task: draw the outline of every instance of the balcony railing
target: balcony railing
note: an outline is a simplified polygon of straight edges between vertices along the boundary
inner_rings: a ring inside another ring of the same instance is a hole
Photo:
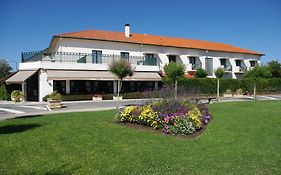
[[[221,69],[222,68],[225,70],[223,71],[230,72],[232,71],[232,66],[230,65],[221,65]]]
[[[49,53],[44,50],[42,51],[30,52],[23,52],[22,55],[22,62],[32,62],[36,61],[49,62],[63,62],[82,63],[103,64],[108,64],[112,62],[113,60],[124,59],[131,63],[131,64],[140,65],[145,65],[158,66],[159,64],[159,59],[156,57],[151,58],[147,58],[144,56],[137,56],[121,57],[120,55],[106,54],[93,54],[85,53],[63,52],[57,52]]]
[[[199,64],[191,64],[192,68],[192,70],[197,70],[195,69],[200,68],[203,67]]]

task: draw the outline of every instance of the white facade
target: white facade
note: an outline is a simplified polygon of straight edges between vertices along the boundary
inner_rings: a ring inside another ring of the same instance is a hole
[[[215,51],[200,49],[192,49],[171,47],[151,45],[116,42],[82,39],[60,38],[51,52],[68,53],[75,53],[92,54],[92,50],[101,51],[103,55],[119,55],[123,52],[127,52],[131,58],[131,56],[142,57],[146,54],[153,54],[157,59],[157,65],[140,65],[135,62],[131,62],[136,71],[145,72],[158,72],[163,69],[164,65],[168,64],[170,59],[173,57],[175,61],[185,65],[186,71],[188,74],[196,71],[196,67],[201,67],[204,69],[211,69],[212,71],[209,75],[209,77],[214,78],[215,76],[213,72],[219,67],[225,68],[226,72],[225,77],[230,78],[239,78],[243,77],[243,70],[252,68],[255,63],[260,64],[260,55],[241,53],[236,53]],[[47,70],[73,70],[104,71],[108,70],[108,62],[106,63],[96,64],[90,61],[86,60],[85,63],[78,63],[75,61],[61,61],[58,59],[51,61],[42,59],[38,61],[29,61],[20,63],[19,70],[39,70],[39,101],[41,101],[44,96],[51,93],[53,90],[53,80],[49,79],[48,78]],[[70,93],[70,83],[68,79],[66,82],[66,93]],[[116,83],[114,80],[114,91],[116,91]],[[158,83],[155,83],[155,87],[158,87]],[[206,59],[208,62],[209,67],[207,66]],[[52,56],[44,56],[48,58]]]

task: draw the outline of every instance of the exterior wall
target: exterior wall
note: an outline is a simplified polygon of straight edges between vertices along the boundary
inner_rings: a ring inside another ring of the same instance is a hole
[[[39,101],[41,102],[43,101],[42,98],[47,95],[53,92],[53,80],[48,80],[47,77],[47,72],[45,70],[41,69],[40,71],[39,69]]]

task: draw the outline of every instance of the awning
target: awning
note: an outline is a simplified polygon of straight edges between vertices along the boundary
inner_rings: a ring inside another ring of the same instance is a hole
[[[47,75],[49,80],[106,80],[111,81],[119,79],[109,71],[83,71],[63,70],[47,70]],[[160,75],[156,72],[135,72],[135,74],[131,77],[127,77],[123,80],[128,81],[161,81],[161,79]]]
[[[31,76],[38,71],[36,70],[21,70],[19,71],[15,74],[5,81],[8,84],[20,84],[22,83]]]

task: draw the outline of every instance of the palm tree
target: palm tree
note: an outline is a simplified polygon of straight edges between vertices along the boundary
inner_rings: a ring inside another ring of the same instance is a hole
[[[120,93],[122,86],[122,81],[125,77],[130,76],[132,76],[134,73],[134,71],[131,64],[127,61],[125,59],[121,59],[119,60],[114,60],[109,66],[109,68],[110,72],[111,72],[118,77],[118,81],[117,98],[117,104],[116,108],[118,112],[119,109],[119,101]]]
[[[219,69],[218,67],[215,71],[215,75],[217,78],[217,100],[219,101],[220,86],[220,79],[223,78],[225,72],[224,69],[219,67]]]
[[[254,68],[248,71],[246,71],[246,73],[244,77],[245,78],[247,78],[253,80],[254,84],[253,86],[254,86],[253,92],[254,90],[254,95],[253,99],[256,100],[256,84],[258,80],[258,79],[263,78],[268,78],[272,77],[272,75],[270,71],[267,67],[263,66],[256,65]]]
[[[184,74],[184,65],[175,63],[176,62],[172,62],[170,63],[165,65],[164,68],[165,73],[169,79],[171,79],[174,84],[175,92],[175,99],[177,99],[177,88],[178,78],[182,77]]]

